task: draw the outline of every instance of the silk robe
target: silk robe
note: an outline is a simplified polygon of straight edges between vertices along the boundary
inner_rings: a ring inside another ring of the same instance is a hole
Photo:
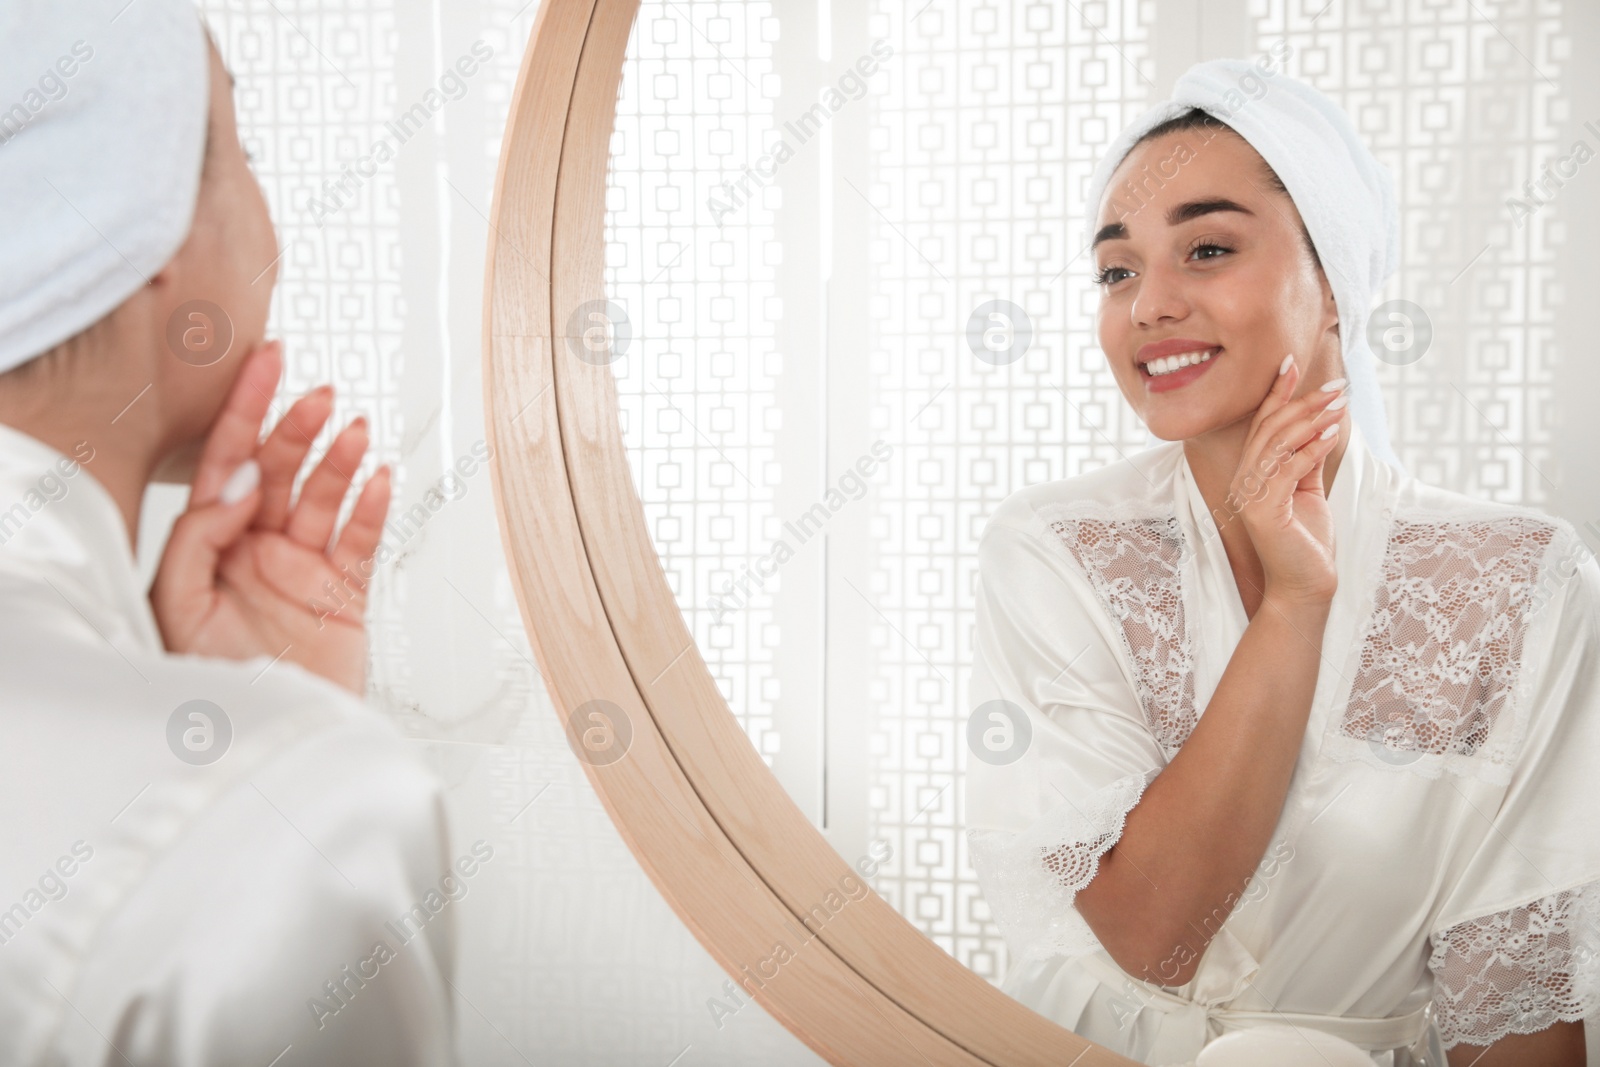
[[[90,471],[92,450],[70,457],[9,426],[0,425],[0,845],[0,1063],[66,1065],[161,1064],[184,1067],[221,1064],[435,1065],[453,1063],[451,978],[457,885],[467,885],[447,836],[442,784],[391,724],[349,693],[285,660],[233,661],[167,653],[138,575],[120,510]]]
[[[1062,1025],[1143,1063],[1187,1063],[1219,1033],[1288,1016],[1358,1043],[1381,1065],[1400,1067],[1463,1040],[1478,1044],[1597,1014],[1600,987],[1600,749],[1600,566],[1573,524],[1530,508],[1482,501],[1419,482],[1372,456],[1355,425],[1329,494],[1338,575],[1307,725],[1276,831],[1246,889],[1206,925],[1216,931],[1189,983],[1174,987],[1133,978],[1114,963],[1072,903],[1121,835],[1126,815],[1196,727],[1248,622],[1223,545],[1178,441],[1158,444],[1091,473],[1024,488],[1002,501],[981,536],[970,706],[976,712],[965,794],[969,857],[1013,958],[1004,989]]]

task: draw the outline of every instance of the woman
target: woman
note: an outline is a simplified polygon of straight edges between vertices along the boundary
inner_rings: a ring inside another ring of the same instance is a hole
[[[987,744],[969,761],[968,820],[972,862],[1015,961],[1004,988],[1062,1025],[1144,1063],[1187,1063],[1218,1033],[1277,1021],[1325,1030],[1370,1052],[1375,1064],[1584,1064],[1583,1021],[1600,1010],[1600,837],[1584,821],[1600,793],[1600,569],[1569,523],[1524,507],[1493,504],[1416,482],[1393,461],[1364,328],[1367,307],[1395,267],[1397,222],[1390,178],[1329,99],[1280,73],[1262,93],[1258,66],[1223,59],[1199,64],[1115,142],[1090,183],[1101,344],[1124,396],[1163,443],[1096,472],[1023,489],[1001,503],[982,537],[971,704]]]
[[[390,495],[385,476],[368,481],[341,530],[336,519],[367,443],[360,421],[342,431],[293,493],[296,476],[331,412],[331,388],[300,398],[260,440],[282,367],[277,344],[261,345],[279,253],[266,205],[235,130],[231,78],[189,0],[0,4],[0,102],[20,102],[0,119],[0,202],[12,210],[0,246],[0,812],[0,1064],[439,1064],[452,1062],[451,984],[456,876],[484,853],[448,844],[441,783],[389,722],[365,707],[365,585]],[[192,482],[187,510],[176,522],[148,594],[134,563],[144,489],[155,479]]]

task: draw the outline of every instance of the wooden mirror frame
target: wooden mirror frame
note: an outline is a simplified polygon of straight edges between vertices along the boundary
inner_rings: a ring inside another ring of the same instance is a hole
[[[638,0],[542,0],[514,91],[495,183],[485,278],[485,404],[496,512],[518,602],[547,690],[606,810],[661,894],[735,982],[821,1057],[840,1067],[1118,1067],[1135,1064],[1024,1007],[948,955],[869,888],[797,807],[751,744],[701,659],[650,539],[620,428],[614,375],[608,363],[580,359],[572,320],[582,304],[604,298],[606,172],[622,68]],[[605,743],[588,757],[583,734]]]

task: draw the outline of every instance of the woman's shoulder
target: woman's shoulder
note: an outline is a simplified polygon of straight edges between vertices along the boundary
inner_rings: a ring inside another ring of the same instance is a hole
[[[1083,517],[1135,521],[1170,518],[1174,511],[1173,481],[1182,452],[1182,442],[1167,442],[1124,455],[1112,462],[1072,476],[1025,485],[1002,499],[989,518],[990,525],[1026,527]]]
[[[1529,546],[1579,549],[1584,540],[1571,522],[1534,505],[1491,500],[1409,478],[1404,479],[1394,502],[1391,538],[1416,535],[1421,530],[1448,530],[1502,552]]]
[[[1600,584],[1600,566],[1582,533],[1568,520],[1533,505],[1490,500],[1408,478],[1404,479],[1396,498],[1389,535],[1389,554],[1413,567],[1436,571],[1454,561],[1486,579],[1491,575],[1534,587],[1536,603],[1554,595],[1578,575],[1586,585]]]

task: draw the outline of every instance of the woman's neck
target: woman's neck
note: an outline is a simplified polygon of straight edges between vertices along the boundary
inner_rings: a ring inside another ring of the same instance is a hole
[[[130,381],[118,382],[110,375],[74,383],[71,398],[60,395],[62,382],[44,377],[8,382],[0,375],[0,421],[74,459],[85,453],[79,446],[84,442],[94,451],[83,467],[107,490],[122,516],[130,546],[137,548],[140,512],[145,490],[153,475],[161,435],[155,423],[160,402],[148,385],[142,390]]]
[[[1237,582],[1247,618],[1253,617],[1264,592],[1265,575],[1253,542],[1243,523],[1230,521],[1237,511],[1227,502],[1230,489],[1241,462],[1244,441],[1250,430],[1250,420],[1242,420],[1238,423],[1183,441],[1184,452],[1198,489],[1218,529]],[[1343,429],[1323,465],[1324,496],[1331,496],[1333,482],[1349,442],[1350,429]]]

